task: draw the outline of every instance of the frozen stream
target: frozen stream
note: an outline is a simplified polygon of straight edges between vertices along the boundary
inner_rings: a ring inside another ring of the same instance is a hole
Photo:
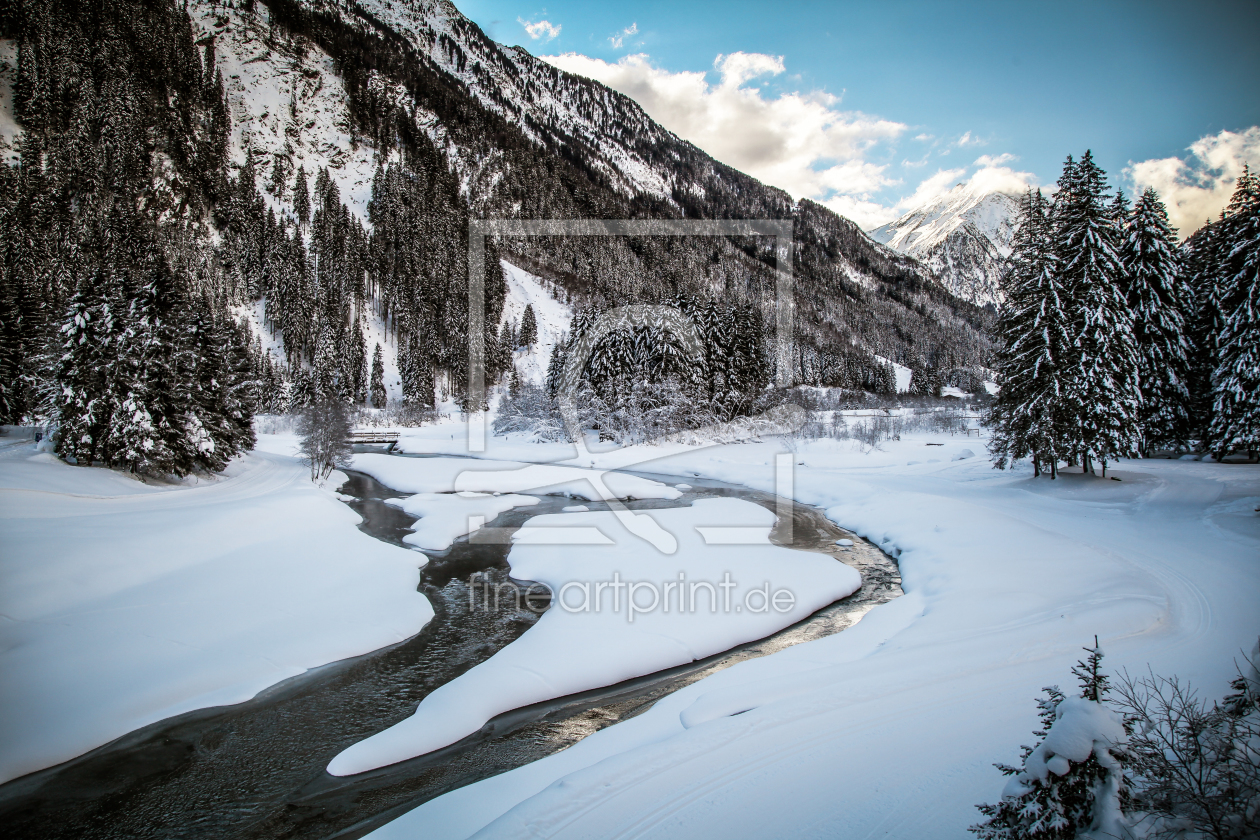
[[[771,533],[773,543],[829,554],[861,571],[864,583],[856,593],[771,636],[687,665],[512,711],[494,718],[480,731],[442,750],[363,774],[339,779],[323,771],[330,759],[345,748],[409,716],[423,697],[488,658],[529,629],[538,616],[505,599],[498,610],[470,609],[468,583],[474,572],[494,583],[508,580],[507,545],[459,541],[446,552],[435,552],[421,574],[421,589],[434,605],[435,618],[413,639],[360,657],[330,664],[280,684],[242,704],[200,710],[143,728],[79,758],[0,786],[0,821],[7,837],[248,838],[356,838],[403,812],[445,792],[555,753],[596,731],[648,709],[658,698],[732,664],[843,630],[872,607],[900,595],[900,576],[893,560],[873,546],[832,524],[816,509],[792,503],[791,543],[784,543],[782,521]],[[361,530],[400,546],[415,518],[382,501],[401,495],[357,472],[341,490],[357,499],[349,504],[364,517]],[[688,478],[693,488],[678,500],[630,502],[634,510],[688,506],[697,499],[734,496],[776,511],[775,496],[719,482]],[[543,496],[538,505],[509,511],[487,525],[512,530],[536,515],[559,512],[572,499]],[[849,551],[838,549],[834,541],[846,536],[856,543]],[[591,510],[605,509],[600,503],[586,503]],[[645,475],[672,483],[677,478]]]

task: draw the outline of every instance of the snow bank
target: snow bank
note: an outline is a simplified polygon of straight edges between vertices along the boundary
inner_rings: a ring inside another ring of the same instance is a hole
[[[861,582],[857,571],[827,556],[773,546],[767,537],[776,517],[762,507],[737,499],[704,499],[687,508],[653,511],[655,521],[677,538],[679,551],[666,556],[624,529],[615,515],[602,511],[533,517],[525,527],[595,528],[612,538],[609,545],[596,549],[554,545],[514,545],[509,557],[514,578],[543,582],[556,594],[553,605],[527,633],[481,664],[427,696],[412,717],[340,753],[327,768],[335,775],[352,775],[436,750],[478,730],[491,717],[515,708],[606,685],[700,659],[772,633],[857,590]],[[734,526],[744,531],[746,545],[711,545],[700,529]],[[759,538],[747,539],[748,527],[764,528]]]
[[[400,508],[406,513],[420,518],[413,526],[412,533],[405,536],[403,540],[420,548],[439,551],[449,548],[455,540],[469,533],[503,513],[517,507],[538,504],[536,497],[517,495],[496,495],[463,492],[459,493],[420,493],[405,499],[390,499],[387,503]]]
[[[589,501],[605,498],[593,482],[602,482],[616,499],[677,499],[683,492],[659,482],[624,474],[553,465],[527,464],[520,462],[441,457],[423,458],[406,458],[372,453],[355,455],[352,468],[366,473],[392,489],[408,493],[449,493],[459,491],[516,493],[524,491],[535,491],[574,496]]]
[[[0,461],[0,635],[0,782],[65,761],[140,727],[194,709],[239,702],[284,679],[338,659],[359,655],[415,635],[434,613],[417,588],[423,555],[380,542],[358,531],[356,513],[310,483],[307,469],[291,457],[258,453],[234,461],[224,479],[198,486],[157,489],[110,470],[69,467],[27,447],[8,447]]]
[[[1005,782],[991,762],[1013,762],[1038,721],[1032,699],[1046,683],[1070,681],[1069,668],[1096,632],[1108,651],[1107,668],[1177,673],[1211,697],[1226,693],[1234,658],[1259,635],[1260,555],[1260,466],[1149,460],[1114,464],[1119,482],[1072,474],[1034,480],[1025,464],[1005,472],[990,469],[982,440],[911,433],[867,453],[849,441],[797,442],[794,495],[898,556],[907,595],[872,610],[845,632],[736,665],[661,699],[649,711],[590,736],[556,755],[432,800],[375,833],[374,837],[605,837],[626,833],[658,837],[727,836],[788,837],[840,834],[848,837],[963,838],[979,816],[973,803],[995,800]],[[643,447],[596,456],[601,468],[652,458],[637,468],[650,473],[709,476],[769,490],[774,487],[774,442],[682,451]],[[938,463],[907,465],[929,441]],[[964,447],[977,455],[954,462]]]

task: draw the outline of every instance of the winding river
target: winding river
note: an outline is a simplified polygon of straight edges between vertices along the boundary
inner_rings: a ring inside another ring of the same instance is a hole
[[[509,580],[508,545],[458,542],[445,552],[430,552],[419,586],[432,604],[436,615],[420,633],[404,642],[352,659],[338,661],[277,684],[244,703],[195,711],[145,727],[76,759],[0,786],[0,822],[7,838],[357,838],[419,804],[454,789],[553,754],[607,726],[645,711],[658,699],[725,667],[844,630],[871,608],[900,595],[900,575],[894,560],[866,541],[835,526],[816,508],[791,502],[792,528],[777,522],[770,540],[796,549],[826,553],[862,572],[863,584],[857,592],[768,637],[695,662],[614,685],[518,709],[494,718],[477,733],[434,753],[353,777],[331,777],[323,768],[343,749],[410,716],[424,696],[496,653],[531,627],[539,615],[506,599],[495,609],[471,608],[468,583],[474,574],[494,585]],[[400,547],[415,518],[383,502],[401,495],[366,475],[347,471],[350,480],[340,489],[363,519],[360,530]],[[700,498],[735,497],[778,511],[776,496],[717,481],[688,477],[692,489],[673,501],[645,500],[626,504],[633,510],[686,506]],[[542,496],[538,505],[509,511],[486,525],[513,530],[535,515],[559,512],[573,500],[562,496]],[[855,543],[848,551],[836,546],[835,540],[847,537]],[[679,478],[635,473],[671,484]],[[601,503],[586,503],[591,510],[606,509]]]

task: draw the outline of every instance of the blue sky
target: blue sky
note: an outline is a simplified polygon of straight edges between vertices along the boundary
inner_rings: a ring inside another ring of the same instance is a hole
[[[891,0],[880,2],[635,2],[617,3],[456,0],[456,5],[498,42],[523,46],[565,68],[591,76],[635,97],[660,122],[725,161],[799,196],[813,197],[871,227],[963,180],[998,188],[1054,183],[1066,155],[1090,148],[1114,181],[1130,189],[1151,184],[1161,191],[1182,226],[1220,208],[1244,159],[1260,164],[1260,2],[970,2]]]

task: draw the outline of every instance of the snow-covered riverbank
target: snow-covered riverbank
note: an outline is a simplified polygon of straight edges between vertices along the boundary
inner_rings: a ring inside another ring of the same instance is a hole
[[[1003,781],[990,763],[1015,759],[1036,722],[1032,698],[1047,683],[1070,685],[1069,667],[1096,632],[1107,650],[1107,668],[1180,674],[1209,697],[1222,694],[1236,658],[1259,634],[1260,466],[1160,461],[1121,462],[1108,479],[1068,474],[1053,482],[989,468],[982,439],[919,434],[867,451],[851,441],[794,442],[792,495],[898,556],[907,595],[875,608],[851,629],[718,672],[657,702],[654,707],[548,758],[433,799],[380,830],[379,837],[558,836],[730,836],[963,837],[977,802],[996,799]],[[239,460],[221,480],[175,487],[146,486],[114,472],[68,467],[22,443],[0,456],[0,561],[4,622],[0,627],[0,731],[5,779],[59,761],[153,721],[200,706],[235,702],[306,668],[374,649],[415,633],[432,614],[415,587],[422,556],[360,534],[356,516],[329,491],[312,487],[291,453],[293,438],[263,436],[259,452]],[[643,447],[576,456],[573,446],[494,437],[482,456],[511,462],[381,458],[380,469],[423,470],[401,492],[533,490],[520,475],[546,476],[549,483],[589,484],[588,471],[628,467],[678,480],[609,477],[623,491],[663,499],[698,475],[774,492],[781,441],[713,447]],[[402,449],[464,455],[466,428],[449,421],[407,433]],[[520,540],[511,562],[533,580],[574,578],[560,560]],[[529,662],[557,661],[572,635],[532,632]],[[555,518],[615,530],[611,515],[574,506]],[[468,498],[492,507],[521,502],[494,495]],[[512,699],[492,698],[477,719]],[[494,472],[511,485],[484,484]]]
[[[728,836],[963,837],[978,815],[972,805],[998,797],[1003,780],[990,763],[1014,760],[1037,720],[1032,700],[1045,683],[1071,684],[1069,668],[1097,632],[1107,652],[1108,668],[1180,674],[1210,696],[1223,694],[1236,657],[1260,634],[1260,522],[1253,510],[1260,501],[1260,467],[1176,461],[1129,461],[1114,466],[1114,480],[1078,475],[1032,480],[1030,470],[992,471],[981,440],[924,433],[865,452],[849,440],[797,444],[794,495],[899,556],[907,595],[875,609],[846,632],[730,668],[663,699],[649,712],[601,732],[554,756],[430,801],[377,832],[376,837],[486,837]],[[649,459],[637,469],[684,476],[699,474],[773,490],[775,442],[694,450],[645,447],[593,456],[594,467],[615,467]],[[524,460],[572,458],[573,447],[493,439],[486,455]],[[412,451],[460,451],[462,431],[426,429],[403,444]]]
[[[416,588],[425,555],[382,543],[356,530],[358,517],[329,491],[312,486],[307,468],[288,455],[258,452],[237,460],[220,480],[156,488],[110,470],[71,467],[27,443],[5,447],[0,462],[0,773],[0,782],[71,758],[147,724],[194,709],[243,701],[281,680],[336,660],[365,653],[415,635],[434,614],[426,598]]]

